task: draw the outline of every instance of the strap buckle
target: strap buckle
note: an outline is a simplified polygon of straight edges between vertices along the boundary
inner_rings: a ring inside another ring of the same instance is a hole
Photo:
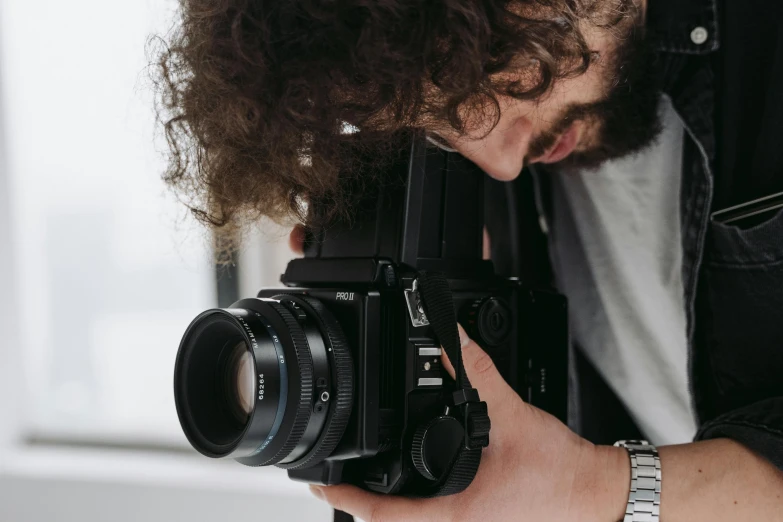
[[[464,446],[466,450],[481,450],[489,445],[489,435],[491,423],[486,402],[480,400],[478,392],[475,388],[456,390],[452,395],[454,406],[459,409],[462,424],[465,431]]]

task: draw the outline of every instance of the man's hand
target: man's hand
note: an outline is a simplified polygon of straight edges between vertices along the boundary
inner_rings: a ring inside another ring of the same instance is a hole
[[[368,522],[503,521],[520,520],[537,522],[574,521],[615,522],[622,519],[627,499],[630,480],[630,466],[625,450],[595,446],[577,436],[555,418],[544,412],[523,402],[499,374],[491,359],[477,344],[470,340],[460,327],[464,365],[470,380],[488,406],[491,421],[490,444],[483,452],[481,464],[473,483],[459,495],[429,499],[414,499],[374,494],[349,485],[323,487],[311,486],[313,493],[337,508]],[[453,369],[444,355],[444,365],[453,377]]]

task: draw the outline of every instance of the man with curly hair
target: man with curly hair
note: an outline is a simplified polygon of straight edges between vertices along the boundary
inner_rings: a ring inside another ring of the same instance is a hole
[[[329,201],[336,214],[372,179],[352,180],[350,193],[342,182],[357,158],[346,156],[344,144],[374,152],[361,157],[382,158],[402,146],[411,128],[425,131],[432,145],[457,151],[498,181],[530,176],[554,281],[569,299],[573,346],[572,428],[522,401],[501,378],[488,356],[460,330],[467,373],[489,407],[493,434],[473,484],[458,496],[430,499],[383,497],[349,486],[313,487],[313,492],[333,506],[368,521],[509,520],[676,521],[783,520],[783,216],[773,203],[783,197],[783,3],[755,0],[545,0],[181,0],[180,23],[160,59],[162,106],[171,153],[166,180],[188,200],[194,213],[226,237],[260,217],[305,219],[306,202]],[[642,443],[613,447],[611,441],[643,435],[660,448]],[[301,228],[292,232],[292,246],[301,249]]]

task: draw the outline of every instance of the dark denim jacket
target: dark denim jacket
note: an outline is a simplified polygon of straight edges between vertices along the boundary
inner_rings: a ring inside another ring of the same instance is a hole
[[[681,222],[684,260],[682,265],[689,341],[689,386],[699,425],[696,440],[728,437],[748,446],[783,470],[783,211],[748,229],[712,221],[714,211],[783,191],[783,3],[760,0],[729,1],[711,0],[649,0],[647,28],[659,52],[658,68],[665,89],[686,127],[681,194]],[[539,232],[532,197],[534,190],[531,176],[521,176],[514,189],[524,203],[517,205],[515,222],[525,256],[495,237],[502,237],[515,210],[504,208],[500,185],[490,182],[489,196],[494,203],[486,218],[492,241],[492,256],[500,273],[515,272],[535,284],[552,281],[545,238]],[[577,413],[571,427],[595,443],[605,443],[642,436],[619,400],[576,348],[573,360],[572,407]],[[539,179],[539,205],[549,215],[552,201],[548,196],[546,174]],[[510,265],[501,260],[514,258]]]
[[[686,126],[681,194],[681,222],[684,258],[683,275],[689,342],[689,385],[699,424],[696,440],[725,437],[737,440],[783,469],[783,211],[748,229],[723,224],[710,219],[714,211],[783,191],[783,28],[783,4],[761,0],[720,3],[716,0],[650,0],[647,28],[659,52],[658,66],[665,89]],[[604,443],[638,433],[618,400],[583,359],[576,357],[579,376],[580,431],[594,441]]]
[[[650,3],[648,26],[659,46],[664,84],[687,128],[682,187],[683,276],[688,323],[690,387],[700,426],[696,439],[728,437],[743,443],[783,470],[783,210],[748,229],[711,220],[711,212],[783,190],[783,28],[783,9],[774,2],[727,2],[716,5],[716,0],[658,0]],[[707,41],[695,44],[705,33],[693,34],[697,27],[706,29]]]

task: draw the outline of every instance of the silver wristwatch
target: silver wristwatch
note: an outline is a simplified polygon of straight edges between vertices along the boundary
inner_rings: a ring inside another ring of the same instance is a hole
[[[614,446],[625,448],[629,453],[631,464],[631,482],[630,493],[625,515],[622,522],[659,522],[661,482],[661,467],[657,449],[646,441],[630,440],[616,442]]]

